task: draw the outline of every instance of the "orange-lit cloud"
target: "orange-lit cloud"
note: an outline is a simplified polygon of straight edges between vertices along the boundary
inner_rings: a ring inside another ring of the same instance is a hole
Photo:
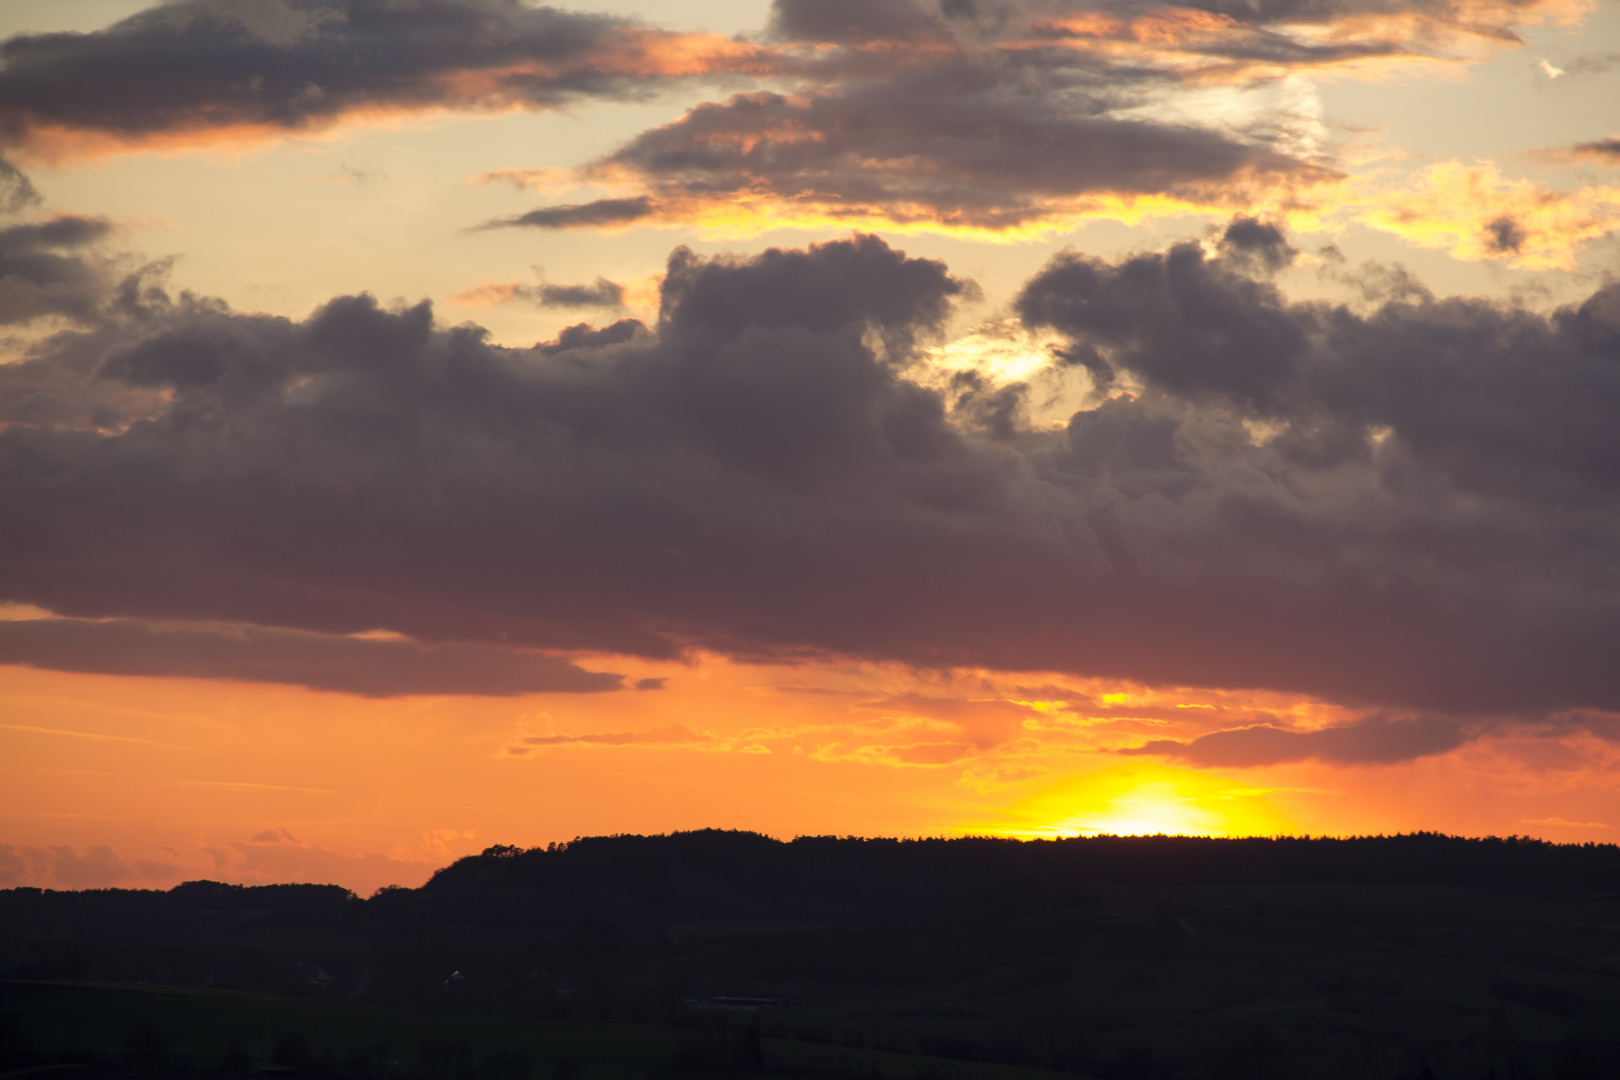
[[[1155,216],[1288,207],[1339,176],[1326,167],[1214,130],[1078,109],[1060,99],[1018,92],[997,73],[948,69],[843,87],[836,92],[808,95],[753,93],[695,107],[675,122],[644,133],[608,157],[578,172],[579,178],[626,193],[592,201],[545,207],[491,224],[558,229],[621,229],[651,225],[683,225],[714,235],[751,235],[774,228],[878,227],[899,232],[936,232],[989,240],[1045,236],[1097,217],[1132,222]],[[947,81],[953,104],[940,107]]]
[[[603,278],[589,285],[560,285],[548,283],[532,284],[516,282],[486,282],[456,295],[451,300],[461,306],[486,307],[515,302],[524,302],[539,307],[574,309],[586,308],[601,309],[619,309],[626,306],[626,287]]]
[[[1577,143],[1564,148],[1544,149],[1535,152],[1535,156],[1560,164],[1589,164],[1620,165],[1620,136],[1610,136],[1606,138]]]
[[[1529,180],[1506,180],[1495,165],[1450,162],[1428,167],[1400,185],[1369,196],[1353,196],[1350,214],[1357,221],[1421,246],[1446,250],[1452,257],[1466,260],[1501,259],[1524,269],[1573,268],[1579,246],[1620,229],[1620,187],[1588,186],[1569,192],[1552,191]]]
[[[1327,3],[1307,12],[1292,6],[1271,11],[1264,5],[1220,11],[1165,5],[1126,16],[1107,9],[1032,18],[1027,41],[1004,47],[1035,48],[1051,42],[1121,61],[1160,68],[1192,83],[1239,83],[1305,71],[1335,73],[1378,79],[1396,72],[1412,72],[1474,62],[1522,44],[1517,27],[1576,24],[1594,6],[1587,0],[1557,0],[1525,5],[1486,1],[1399,8]]]
[[[775,74],[785,61],[767,47],[715,34],[666,32],[607,16],[456,0],[433,0],[404,7],[379,0],[351,0],[327,6],[283,1],[245,8],[183,0],[142,12],[96,33],[72,36],[18,36],[7,43],[7,60],[0,82],[0,142],[24,160],[57,162],[124,151],[249,146],[280,137],[317,135],[343,125],[389,123],[412,116],[554,108],[586,98],[632,98],[671,80]],[[282,12],[287,18],[264,21],[268,11]],[[365,52],[367,63],[353,63],[357,50]]]

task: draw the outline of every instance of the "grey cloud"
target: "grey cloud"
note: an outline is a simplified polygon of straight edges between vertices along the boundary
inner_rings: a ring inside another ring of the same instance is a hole
[[[1064,33],[1063,18],[1099,14],[1121,21],[1135,17],[1165,15],[1164,9],[1107,3],[1101,0],[809,0],[773,0],[771,30],[777,37],[792,41],[852,44],[936,43],[958,37],[981,41],[1000,41],[1059,36]],[[1370,14],[1412,14],[1442,25],[1472,27],[1493,13],[1509,23],[1514,20],[1512,7],[1442,2],[1406,5],[1380,0],[1207,0],[1182,4],[1181,8],[1214,12],[1241,28],[1289,27],[1353,21]],[[1313,48],[1294,37],[1276,36],[1263,38],[1237,38],[1254,49],[1262,45],[1281,54],[1303,55]],[[1212,34],[1201,24],[1197,47],[1233,50],[1233,37]],[[1160,25],[1157,44],[1166,45],[1177,28],[1171,23]],[[1353,31],[1340,36],[1367,50],[1371,44],[1356,41]],[[1088,34],[1107,32],[1094,21],[1086,22]],[[1387,40],[1382,45],[1385,52],[1400,45]],[[1333,50],[1317,46],[1325,54]]]
[[[734,204],[764,220],[840,220],[853,225],[893,223],[1000,230],[1053,225],[1086,213],[1098,197],[1155,195],[1236,210],[1332,180],[1338,175],[1293,114],[1280,106],[1238,127],[1165,120],[1188,85],[1271,83],[1283,73],[1395,58],[1443,61],[1463,39],[1518,44],[1513,27],[1536,19],[1543,0],[1405,5],[1378,0],[1215,0],[1194,6],[1220,15],[1214,20],[1183,8],[1068,0],[774,0],[768,34],[780,47],[778,75],[800,80],[789,94],[761,89],[695,107],[675,122],[644,132],[582,173],[599,181],[642,184],[642,195],[551,207],[491,224],[585,228],[697,221]],[[1492,232],[1497,252],[1512,252],[1523,239],[1521,225],[1504,221]],[[1305,37],[1298,27],[1331,28]]]
[[[545,284],[537,287],[534,296],[540,306],[563,308],[616,308],[624,306],[624,286],[600,277],[594,284],[588,285],[557,285]]]
[[[968,288],[938,262],[906,258],[872,236],[737,259],[671,255],[656,326],[577,327],[533,350],[494,347],[476,326],[440,327],[426,305],[385,309],[366,296],[336,298],[303,322],[234,313],[214,301],[146,299],[108,323],[54,338],[29,363],[34,383],[0,381],[0,421],[14,420],[34,385],[50,385],[61,418],[0,429],[0,596],[69,615],[218,620],[333,634],[387,627],[417,640],[675,657],[697,646],[751,659],[851,656],[922,665],[1064,672],[1182,685],[1276,688],[1377,707],[1466,715],[1620,708],[1612,645],[1620,638],[1620,424],[1620,286],[1550,314],[1405,291],[1365,314],[1336,304],[1289,301],[1265,276],[1278,238],[1242,222],[1209,253],[1193,242],[1112,262],[1064,256],[1029,282],[1018,310],[1139,388],[1079,410],[1061,430],[1032,430],[1014,409],[992,424],[906,374]]]
[[[1606,52],[1577,57],[1564,61],[1559,65],[1567,75],[1589,75],[1604,74],[1620,66],[1620,52]]]
[[[641,96],[673,77],[660,66],[659,49],[682,38],[621,19],[503,0],[278,0],[251,5],[179,0],[148,9],[97,32],[19,35],[0,43],[0,141],[47,155],[58,152],[52,142],[62,133],[88,133],[127,142],[180,135],[236,137],[242,128],[294,132],[321,127],[350,114],[434,109],[553,108],[581,98],[629,99]],[[764,61],[739,45],[713,61],[712,70],[754,69]],[[683,52],[680,76],[708,72],[697,45]]]
[[[42,201],[41,197],[28,176],[2,155],[0,155],[0,212],[17,213]]]
[[[1220,242],[1221,250],[1228,260],[1241,265],[1251,273],[1257,270],[1274,273],[1292,264],[1299,253],[1288,241],[1279,227],[1251,217],[1237,216],[1225,229]]]
[[[536,346],[543,355],[549,356],[576,350],[592,350],[633,341],[648,336],[648,330],[644,324],[634,319],[622,319],[605,327],[598,328],[586,323],[574,324],[562,330],[555,341]]]
[[[1485,225],[1487,249],[1495,253],[1504,254],[1518,251],[1529,236],[1523,225],[1510,215],[1503,215],[1489,222]]]
[[[527,301],[537,306],[567,309],[590,308],[622,308],[624,300],[624,286],[603,278],[598,278],[595,283],[588,285],[560,285],[548,284],[511,286],[509,299]]]
[[[85,249],[110,235],[113,227],[102,219],[64,214],[45,221],[15,224],[0,228],[0,325],[20,323],[51,314],[82,320],[92,317],[111,293],[113,281],[110,264],[94,258]]]
[[[175,880],[182,874],[181,866],[173,863],[151,860],[136,860],[130,864],[135,876],[150,881],[157,882]]]
[[[771,32],[781,39],[802,42],[850,43],[909,41],[944,37],[944,23],[926,6],[913,0],[775,0],[772,7]]]
[[[1016,303],[1017,312],[1028,326],[1048,326],[1067,332],[1083,347],[1108,349],[1109,360],[1086,360],[1087,366],[1111,371],[1110,363],[1128,368],[1171,393],[1188,396],[1221,391],[1252,403],[1269,400],[1308,347],[1307,328],[1275,287],[1247,276],[1245,263],[1256,257],[1267,270],[1286,261],[1281,247],[1249,219],[1240,219],[1228,228],[1222,244],[1239,258],[1211,261],[1194,245],[1179,245],[1166,254],[1145,255],[1114,265],[1079,255],[1063,255],[1024,288]],[[1140,442],[1154,422],[1144,420],[1131,437]],[[1168,431],[1161,458],[1170,453]]]
[[[1129,755],[1164,756],[1207,767],[1258,767],[1313,759],[1337,765],[1386,765],[1451,751],[1474,739],[1478,732],[1451,718],[1423,717],[1404,719],[1374,716],[1347,724],[1310,731],[1265,724],[1210,733],[1189,741],[1159,740],[1117,752]]]
[[[1523,5],[1440,2],[1406,5],[1377,0],[1276,0],[1266,3],[1226,0],[1180,5],[1181,11],[1202,9],[1222,16],[1223,24],[1181,24],[1176,8],[1116,4],[1101,0],[848,0],[774,0],[771,32],[779,39],[796,42],[834,43],[875,52],[905,47],[935,49],[957,43],[974,52],[1001,45],[1029,53],[1031,45],[1060,43],[1088,51],[1098,46],[1134,53],[1138,62],[1160,63],[1165,52],[1202,60],[1232,76],[1274,77],[1278,68],[1312,69],[1372,58],[1443,55],[1452,35],[1514,41],[1512,26],[1531,19]],[[1297,26],[1335,27],[1338,32],[1305,41]],[[1078,26],[1066,20],[1081,15]],[[1145,23],[1149,33],[1136,32]]]
[[[104,845],[89,846],[82,854],[68,845],[57,845],[42,849],[24,849],[36,863],[48,869],[59,884],[74,889],[106,888],[132,877],[131,870],[111,848]]]
[[[66,619],[0,622],[0,662],[54,670],[125,675],[183,677],[288,684],[371,697],[415,695],[491,695],[599,692],[620,689],[623,681],[618,675],[586,671],[560,658],[490,647],[452,644],[426,648],[412,641],[358,638],[248,627],[222,629],[156,628],[135,620],[87,621]]]
[[[797,209],[858,222],[870,217],[1004,230],[1070,210],[1085,196],[1163,194],[1204,202],[1241,201],[1245,185],[1312,183],[1331,175],[1324,169],[1213,131],[1110,115],[1113,88],[1063,93],[1031,92],[1016,73],[954,57],[876,78],[844,80],[835,92],[788,95],[758,91],[695,107],[671,124],[645,132],[593,167],[607,175],[635,177],[648,186],[645,197],[540,209],[502,223],[566,229],[642,219],[675,220],[732,199],[768,200],[789,216]]]
[[[1620,136],[1612,136],[1607,138],[1575,144],[1571,149],[1572,153],[1578,156],[1591,158],[1611,164],[1620,164]]]
[[[572,204],[537,209],[518,216],[486,223],[485,228],[517,226],[559,230],[567,229],[596,228],[625,224],[650,217],[654,211],[653,201],[645,196],[632,198],[604,199],[582,204]]]
[[[28,865],[24,855],[18,851],[16,847],[10,844],[0,844],[0,886],[11,886],[21,883],[27,875]]]
[[[1570,726],[1587,732],[1605,741],[1620,744],[1620,715],[1610,713],[1578,715],[1570,719]]]

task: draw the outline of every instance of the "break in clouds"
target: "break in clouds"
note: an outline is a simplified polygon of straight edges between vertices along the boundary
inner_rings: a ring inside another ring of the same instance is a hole
[[[1112,261],[1064,254],[1026,283],[1014,303],[1017,320],[1056,341],[1047,371],[1010,386],[967,372],[943,382],[920,360],[972,283],[868,236],[733,259],[671,253],[656,324],[581,325],[529,350],[495,346],[476,325],[442,326],[427,304],[387,309],[367,295],[336,297],[303,320],[235,312],[218,300],[166,293],[157,267],[121,279],[69,273],[75,247],[17,233],[7,277],[34,313],[52,282],[106,281],[98,300],[48,308],[62,327],[0,370],[0,598],[72,618],[8,624],[0,660],[88,670],[258,677],[363,693],[447,692],[487,676],[497,692],[613,689],[623,683],[532,652],[585,651],[670,659],[701,648],[751,660],[850,657],[915,665],[1071,673],[1163,684],[1284,689],[1370,710],[1358,729],[1309,734],[1259,728],[1143,749],[1195,761],[1374,760],[1391,741],[1428,754],[1466,742],[1487,716],[1537,723],[1620,707],[1612,644],[1620,638],[1620,435],[1620,285],[1546,315],[1486,300],[1436,299],[1411,282],[1370,309],[1288,299],[1269,280],[1295,253],[1274,227],[1239,218],[1215,238]],[[1038,383],[1065,371],[1094,389],[1061,425],[1034,423]],[[384,628],[412,641],[355,641],[322,662],[316,640]],[[245,625],[230,645],[200,639]]]

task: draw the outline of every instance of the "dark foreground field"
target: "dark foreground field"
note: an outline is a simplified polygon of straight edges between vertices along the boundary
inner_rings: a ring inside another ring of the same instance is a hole
[[[1091,839],[1059,842],[794,840],[708,831],[661,837],[592,838],[550,850],[494,849],[446,869],[420,890],[387,890],[365,901],[332,886],[238,887],[199,882],[163,892],[4,890],[0,902],[0,1071],[79,1065],[38,1073],[39,1080],[216,1074],[372,1080],[596,1080],[695,1077],[795,1077],[852,1080],[1055,1080],[1059,1074],[1113,1078],[1620,1078],[1620,848],[1420,836],[1355,840]]]

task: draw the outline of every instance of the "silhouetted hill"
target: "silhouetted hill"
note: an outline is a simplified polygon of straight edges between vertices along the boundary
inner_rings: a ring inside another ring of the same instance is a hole
[[[648,899],[679,896],[695,902],[713,902],[725,893],[763,904],[796,905],[811,898],[835,904],[886,899],[897,888],[925,904],[1002,887],[1014,879],[1022,885],[1068,884],[1088,880],[1168,885],[1337,882],[1490,886],[1620,887],[1620,845],[1568,845],[1527,838],[1464,838],[1431,833],[1355,838],[1088,837],[1050,840],[978,838],[904,840],[804,836],[785,843],[750,832],[702,830],[655,836],[627,835],[585,838],[546,848],[493,847],[441,870],[423,887],[429,891],[451,888],[618,888]]]
[[[756,1030],[754,1050],[733,1042],[675,1052],[665,1072],[728,1075],[780,1075],[827,1076],[826,1050],[898,1055],[860,1069],[924,1073],[947,1061],[1145,1080],[1176,1076],[1417,1075],[1417,1064],[1458,1075],[1584,1078],[1620,1063],[1609,1040],[1620,1027],[1620,848],[1519,839],[1466,839],[1430,834],[1349,839],[1082,838],[1061,840],[800,838],[786,843],[753,833],[706,830],[661,836],[592,837],[530,851],[500,845],[446,867],[420,889],[386,889],[365,900],[332,885],[238,886],[193,881],[170,890],[0,891],[0,977],[12,979],[4,1010],[27,998],[50,1020],[48,985],[91,982],[245,991],[359,1010],[319,1037],[361,1043],[361,1015],[417,1016],[402,1031],[478,1017],[564,1024],[613,1021],[646,1030]],[[410,1058],[426,1080],[523,1080],[433,1072],[454,1056],[425,1036]],[[81,1028],[46,1026],[56,1055]],[[788,1067],[798,1052],[823,1063]]]

